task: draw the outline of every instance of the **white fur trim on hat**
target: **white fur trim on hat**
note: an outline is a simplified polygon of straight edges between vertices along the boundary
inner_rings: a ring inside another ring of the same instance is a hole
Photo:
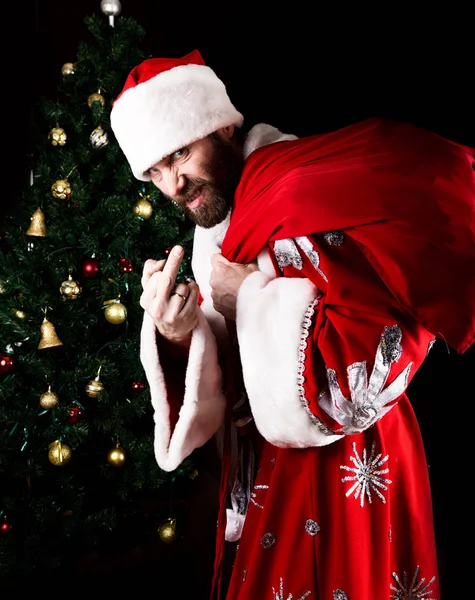
[[[234,124],[241,127],[244,118],[232,104],[228,96],[224,85],[211,68],[203,65],[188,64],[175,67],[125,91],[115,102],[110,116],[112,129],[120,146],[126,157],[136,178],[143,181],[151,180],[147,170],[165,157],[177,150],[195,141],[203,138],[222,127]]]

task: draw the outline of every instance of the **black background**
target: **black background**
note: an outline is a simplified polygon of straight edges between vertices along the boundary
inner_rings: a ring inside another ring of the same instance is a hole
[[[146,30],[146,43],[156,56],[180,56],[198,47],[209,66],[224,80],[233,103],[244,114],[246,126],[263,121],[300,136],[326,131],[372,116],[388,116],[414,122],[455,140],[475,147],[474,91],[475,67],[473,47],[474,7],[443,3],[437,12],[433,5],[375,4],[371,10],[335,2],[332,8],[301,0],[287,3],[239,2],[161,2],[141,0],[122,0],[122,15],[134,17]],[[432,486],[444,600],[456,599],[458,590],[470,589],[466,546],[473,536],[473,519],[469,506],[472,472],[471,435],[475,397],[472,375],[475,364],[473,348],[461,357],[439,342],[412,384],[411,394],[426,444]],[[85,37],[84,16],[101,13],[99,0],[29,0],[10,4],[3,9],[2,92],[3,134],[1,206],[3,214],[27,180],[31,106],[38,98],[55,93],[63,63],[75,61],[78,42]]]

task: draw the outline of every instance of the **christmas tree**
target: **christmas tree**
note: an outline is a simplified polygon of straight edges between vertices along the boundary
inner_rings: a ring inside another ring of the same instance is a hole
[[[6,215],[0,255],[0,448],[0,577],[28,574],[64,566],[85,549],[110,547],[126,537],[152,534],[169,543],[177,534],[175,520],[143,508],[159,498],[169,498],[171,484],[193,479],[197,471],[193,456],[172,473],[162,472],[155,461],[153,449],[153,418],[149,392],[139,357],[139,340],[143,311],[140,306],[142,266],[147,258],[164,258],[173,244],[182,244],[186,251],[180,276],[190,276],[192,228],[173,204],[163,198],[155,187],[135,180],[110,128],[109,115],[113,100],[117,97],[130,70],[150,55],[143,49],[144,31],[133,19],[120,16],[120,2],[101,2],[104,14],[85,18],[88,40],[79,44],[76,60],[62,65],[56,97],[41,100],[35,110],[30,178]]]

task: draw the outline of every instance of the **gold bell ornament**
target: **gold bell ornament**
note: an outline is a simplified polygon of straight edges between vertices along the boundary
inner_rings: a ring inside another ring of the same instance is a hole
[[[112,324],[121,324],[126,320],[127,316],[127,308],[117,299],[110,300],[103,302],[106,307],[104,311],[105,318]]]
[[[69,182],[65,179],[63,180],[58,180],[54,182],[51,188],[51,191],[54,198],[62,200],[69,199],[71,198],[72,191]]]
[[[177,537],[176,518],[168,518],[159,526],[158,533],[160,538],[162,542],[169,544],[176,542]]]
[[[51,385],[49,385],[47,391],[43,393],[40,397],[40,406],[45,409],[49,409],[53,408],[57,406],[59,402],[59,397],[55,393],[51,391]]]
[[[115,447],[111,449],[108,453],[107,458],[108,463],[116,467],[121,467],[125,464],[126,455],[125,451],[118,442]]]
[[[53,465],[58,466],[63,466],[67,464],[71,459],[72,453],[70,447],[59,440],[56,440],[49,445],[48,458]]]
[[[79,283],[73,280],[71,273],[69,273],[68,279],[62,282],[60,288],[60,292],[64,299],[71,300],[75,300],[80,296],[82,292],[82,288]]]
[[[152,216],[153,210],[152,204],[151,204],[148,199],[150,196],[145,197],[140,193],[141,198],[134,203],[133,208],[133,213],[139,218],[144,220],[148,220]]]
[[[63,65],[61,71],[62,76],[67,76],[74,75],[75,71],[75,66],[72,62],[68,62],[64,64]]]
[[[31,222],[29,227],[25,234],[29,236],[44,237],[48,236],[45,222],[45,216],[42,210],[39,207],[33,214],[31,218]]]
[[[54,325],[46,318],[46,310],[45,315],[41,327],[40,326],[41,338],[37,349],[43,349],[60,346],[64,344],[57,335]]]
[[[53,146],[64,146],[66,143],[67,137],[66,133],[64,129],[60,127],[54,127],[49,131],[48,138]]]
[[[87,395],[94,398],[98,396],[104,389],[103,383],[99,379],[101,369],[100,365],[96,377],[88,382],[85,389]]]

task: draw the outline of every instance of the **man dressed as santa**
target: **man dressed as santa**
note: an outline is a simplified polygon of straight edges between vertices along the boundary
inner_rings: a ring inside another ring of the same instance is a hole
[[[263,123],[244,131],[243,118],[230,101],[223,83],[205,63],[197,50],[182,58],[148,59],[131,72],[111,111],[111,126],[137,180],[152,182],[196,224],[192,262],[196,282],[176,283],[184,249],[176,246],[166,260],[147,260],[143,273],[141,358],[149,383],[154,410],[156,462],[169,472],[215,435],[222,453],[222,495],[212,596],[219,597],[224,538],[239,542],[226,600],[341,600],[440,599],[431,493],[421,432],[406,390],[438,337],[461,354],[473,343],[475,334],[475,211],[474,150],[412,125],[375,117],[330,133],[298,139]]]

